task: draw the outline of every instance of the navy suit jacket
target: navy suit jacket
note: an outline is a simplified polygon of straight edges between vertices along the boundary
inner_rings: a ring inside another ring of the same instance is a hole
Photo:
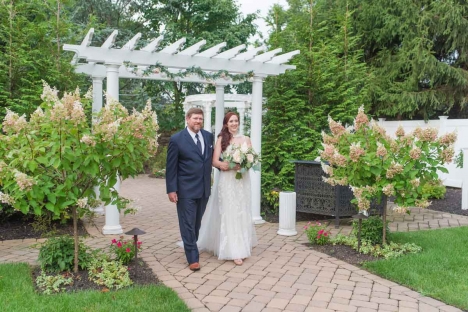
[[[166,172],[166,181],[167,193],[176,192],[179,198],[185,198],[196,199],[204,197],[209,197],[211,192],[211,180],[213,147],[213,135],[209,132],[202,129],[198,132],[202,134],[205,146],[203,156],[186,128],[183,130],[173,135],[170,140],[167,153]]]

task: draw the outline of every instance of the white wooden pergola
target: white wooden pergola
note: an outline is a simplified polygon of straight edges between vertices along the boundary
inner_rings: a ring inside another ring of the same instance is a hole
[[[294,65],[285,65],[293,56],[299,54],[299,50],[279,55],[282,49],[267,51],[264,46],[242,52],[247,46],[242,45],[220,52],[226,45],[225,41],[201,52],[199,51],[207,42],[203,40],[191,46],[181,49],[187,39],[183,38],[165,47],[159,48],[159,44],[162,40],[163,36],[158,37],[139,50],[134,49],[142,34],[137,34],[120,49],[113,48],[118,31],[114,31],[100,47],[90,46],[94,31],[92,27],[80,45],[64,44],[63,50],[75,52],[73,60],[77,72],[86,74],[92,77],[93,83],[93,112],[99,111],[103,104],[103,79],[106,78],[107,98],[119,99],[119,78],[126,78],[160,80],[175,80],[183,82],[210,83],[215,85],[216,92],[215,96],[216,106],[215,133],[220,132],[224,115],[224,87],[229,84],[235,84],[243,81],[234,81],[228,75],[212,81],[195,74],[173,79],[162,72],[154,72],[147,75],[140,75],[144,70],[151,66],[158,64],[165,67],[172,73],[177,73],[195,67],[208,74],[215,74],[225,70],[232,75],[246,74],[253,71],[252,83],[251,108],[251,139],[253,147],[256,151],[261,152],[262,98],[264,77],[283,74],[287,69],[295,69]],[[265,222],[260,215],[261,179],[260,171],[252,172],[252,210],[254,222],[258,224]],[[115,205],[110,205],[105,208],[106,219],[102,234],[119,234],[123,232],[119,219],[119,213]],[[130,70],[125,66],[128,62],[137,67],[137,71]]]
[[[213,109],[216,109],[216,94],[197,94],[195,95],[190,95],[186,97],[183,104],[185,113],[192,107],[198,107],[203,109],[205,117],[204,124],[204,128],[206,131],[213,132],[211,121],[211,114]],[[247,111],[250,111],[252,102],[252,95],[248,94],[225,94],[224,99],[224,107],[235,108],[239,115],[239,133],[244,134],[244,122]]]

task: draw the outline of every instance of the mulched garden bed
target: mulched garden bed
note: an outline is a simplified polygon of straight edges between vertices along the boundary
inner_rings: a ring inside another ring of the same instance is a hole
[[[150,267],[142,259],[138,258],[137,260],[133,260],[127,265],[128,267],[130,278],[133,282],[133,285],[152,285],[160,283]],[[57,273],[60,274],[65,274],[66,277],[74,277],[74,281],[72,285],[62,286],[65,288],[65,292],[73,292],[87,290],[91,290],[110,291],[104,286],[100,286],[89,280],[88,275],[88,271],[80,271],[75,275],[71,273]],[[41,272],[40,267],[36,266],[32,270],[32,277],[34,282],[34,286],[37,292],[41,292],[36,286],[35,280],[39,276]],[[54,275],[49,273],[48,275]]]
[[[361,267],[363,262],[367,262],[382,259],[382,258],[371,256],[373,255],[367,255],[359,253],[355,250],[349,246],[345,245],[336,245],[334,246],[330,244],[326,245],[313,245],[309,243],[304,243],[304,245],[312,249],[317,251],[328,255],[353,265]]]
[[[34,219],[34,215],[27,215],[19,212],[12,215],[7,218],[0,215],[0,241],[7,240],[38,238],[43,238],[52,234],[55,236],[68,234],[73,236],[73,224],[71,219],[66,223],[62,223],[58,220],[52,222],[51,227],[47,229],[38,229],[33,227]],[[88,234],[81,220],[78,223],[78,232],[80,236],[86,236]]]
[[[427,208],[429,209],[453,214],[462,215],[468,216],[468,210],[461,210],[461,204],[462,192],[461,188],[456,188],[446,187],[446,193],[445,198],[441,199],[431,199],[432,204]]]

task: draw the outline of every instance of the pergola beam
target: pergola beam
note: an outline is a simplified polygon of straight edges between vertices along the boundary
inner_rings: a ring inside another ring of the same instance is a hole
[[[283,73],[289,69],[295,69],[296,67],[292,65],[285,65],[276,63],[272,64],[250,61],[245,61],[214,57],[210,58],[205,57],[171,54],[160,52],[156,52],[150,53],[146,51],[138,50],[133,51],[118,49],[109,49],[104,54],[101,47],[87,47],[65,44],[63,48],[67,51],[72,51],[78,54],[80,59],[84,59],[88,62],[118,64],[123,64],[127,62],[137,65],[147,66],[159,63],[163,66],[182,69],[186,69],[192,67],[199,67],[203,70],[216,72],[223,70],[234,73],[246,73],[252,70],[255,74],[266,75],[278,75]]]
[[[139,72],[135,73],[128,70],[126,67],[122,66],[119,69],[119,78],[141,79],[150,80],[172,81],[175,80],[168,77],[163,74],[165,73],[142,75],[143,69]],[[77,73],[81,73],[86,74],[93,77],[102,78],[106,78],[106,66],[101,64],[78,64],[75,70]],[[209,81],[196,75],[189,75],[189,76],[177,78],[178,81],[182,82],[201,83],[205,84],[210,83],[237,84],[241,83],[243,81],[232,81],[232,79],[221,78],[213,81]],[[179,71],[177,70],[170,70],[171,72],[176,73]]]

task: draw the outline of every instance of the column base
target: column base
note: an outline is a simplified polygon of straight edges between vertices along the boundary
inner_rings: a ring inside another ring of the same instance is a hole
[[[287,236],[293,236],[297,235],[297,231],[295,230],[289,230],[283,229],[279,229],[277,232],[278,235]]]
[[[112,226],[106,226],[108,225],[104,226],[102,232],[104,235],[113,234],[122,234],[123,232],[123,230],[121,226],[120,225]]]
[[[253,220],[255,225],[262,224],[266,222],[265,220],[264,220],[260,217],[254,217]]]
[[[100,207],[93,208],[92,210],[95,214],[99,215],[103,216],[101,215],[105,215],[105,211],[103,206],[98,206]]]

